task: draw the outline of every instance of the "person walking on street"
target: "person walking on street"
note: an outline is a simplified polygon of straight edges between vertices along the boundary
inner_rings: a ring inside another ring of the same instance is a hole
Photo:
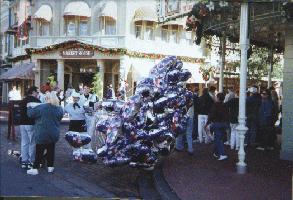
[[[212,97],[210,95],[207,88],[205,88],[204,87],[202,96],[199,97],[198,102],[198,139],[201,144],[205,139],[205,143],[209,143],[209,137],[207,134],[205,129],[204,128],[206,124],[208,119],[208,115],[214,103],[214,101]]]
[[[28,104],[28,108],[27,112],[28,116],[35,119],[36,141],[36,156],[35,161],[33,165],[33,168],[27,171],[27,174],[34,175],[38,175],[38,168],[39,168],[43,158],[44,151],[47,150],[46,158],[47,162],[48,172],[51,173],[54,171],[55,146],[55,144],[59,140],[60,132],[60,123],[63,116],[63,110],[61,106],[59,106],[59,101],[55,91],[50,93],[46,93],[45,99],[46,103],[37,106],[33,108],[32,105]]]
[[[270,91],[271,90],[267,89],[261,93],[262,98],[261,105],[259,111],[259,120],[261,144],[257,149],[260,150],[271,150],[274,148],[274,144],[273,125],[273,119],[274,113],[273,102],[271,99]]]
[[[213,155],[219,160],[224,160],[228,158],[229,157],[225,154],[223,141],[226,133],[226,131],[229,127],[228,123],[229,123],[226,113],[228,113],[228,111],[226,107],[223,103],[225,96],[223,93],[218,93],[216,97],[217,97],[217,101],[216,102],[213,106],[210,113],[209,114],[208,121],[206,126],[205,129],[209,126],[210,131],[214,133],[214,140],[215,148],[214,153]]]
[[[41,101],[37,98],[39,93],[38,92],[38,88],[34,86],[33,86],[29,88],[27,92],[27,96],[21,101],[20,106],[20,123],[21,143],[21,156],[22,168],[31,168],[33,163],[35,160],[35,150],[36,146],[35,139],[35,131],[34,126],[35,122],[34,119],[28,117],[27,112],[27,104],[32,102],[41,103]]]

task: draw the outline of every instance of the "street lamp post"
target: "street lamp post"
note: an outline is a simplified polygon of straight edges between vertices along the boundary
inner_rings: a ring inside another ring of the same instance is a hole
[[[241,6],[240,30],[240,41],[241,55],[240,76],[240,86],[239,107],[239,115],[238,117],[239,123],[237,127],[240,143],[240,147],[238,153],[238,157],[239,161],[237,164],[237,173],[241,174],[245,174],[246,172],[245,154],[244,147],[244,141],[245,135],[248,129],[246,126],[246,90],[247,68],[247,51],[249,47],[248,25],[248,18],[249,12],[248,7],[248,3],[242,3]]]

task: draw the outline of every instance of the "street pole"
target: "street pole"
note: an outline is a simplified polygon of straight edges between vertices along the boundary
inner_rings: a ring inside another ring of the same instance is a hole
[[[225,60],[226,48],[226,36],[224,31],[223,34],[221,38],[220,37],[221,50],[222,48],[221,55],[221,62],[220,69],[219,86],[219,92],[222,93],[223,91],[224,75]]]
[[[271,47],[269,51],[269,59],[268,74],[268,88],[270,88],[272,86],[271,81],[272,72],[273,66],[273,48]]]
[[[241,3],[241,8],[240,29],[240,41],[241,55],[240,76],[240,86],[239,107],[239,115],[238,117],[239,123],[237,127],[240,143],[240,147],[238,153],[238,157],[239,161],[237,164],[237,173],[241,174],[245,174],[246,172],[245,154],[244,147],[244,143],[245,135],[248,129],[246,126],[246,98],[247,66],[247,51],[249,47],[248,25],[249,10],[248,9],[248,3]]]

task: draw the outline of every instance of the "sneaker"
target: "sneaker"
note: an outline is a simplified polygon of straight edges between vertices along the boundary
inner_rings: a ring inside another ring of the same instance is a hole
[[[48,173],[53,173],[54,169],[54,167],[48,167]]]
[[[21,164],[21,168],[26,169],[27,169],[28,165],[28,163],[26,162],[22,162]]]
[[[29,169],[28,171],[27,169],[27,174],[34,175],[38,175],[38,169]]]
[[[226,145],[230,145],[230,143],[231,142],[227,141],[223,144]]]
[[[258,147],[255,149],[263,151],[266,150],[262,147]]]
[[[219,161],[227,159],[229,157],[226,155],[221,155],[218,159]]]
[[[218,158],[220,157],[215,153],[213,153],[213,157]]]

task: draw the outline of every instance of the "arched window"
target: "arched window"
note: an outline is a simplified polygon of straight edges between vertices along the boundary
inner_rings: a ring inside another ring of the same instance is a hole
[[[154,33],[155,25],[157,21],[157,16],[155,10],[149,7],[141,7],[135,11],[134,17],[135,27],[135,37],[141,39],[150,40],[154,40],[155,38]]]
[[[47,36],[51,35],[51,26],[52,14],[52,10],[50,6],[48,5],[42,5],[33,16],[32,18],[36,20],[37,35],[42,36]]]
[[[116,20],[111,17],[107,16],[100,16],[99,19],[99,31],[100,31],[102,35],[116,35]]]
[[[102,1],[99,5],[100,10],[99,11],[99,30],[100,34],[105,35],[116,35],[117,33],[116,27],[117,15],[117,5],[115,1],[111,1],[107,0],[108,1]]]
[[[64,16],[65,24],[64,31],[66,35],[71,36],[84,36],[89,34],[89,25],[88,21],[91,16],[91,10],[88,5],[88,4],[82,1],[74,1],[76,2],[71,2],[65,7],[64,12]]]

